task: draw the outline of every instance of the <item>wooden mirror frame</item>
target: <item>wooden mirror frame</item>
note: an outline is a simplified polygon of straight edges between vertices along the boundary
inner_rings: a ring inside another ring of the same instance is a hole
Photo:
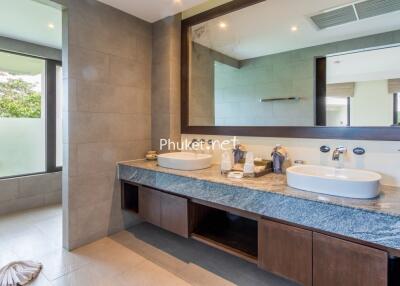
[[[369,140],[392,141],[400,141],[400,127],[333,127],[317,126],[313,127],[279,126],[189,126],[189,85],[189,41],[188,43],[190,28],[193,26],[218,17],[247,7],[267,0],[234,0],[186,19],[182,20],[181,27],[181,134],[188,134],[220,135],[235,136],[270,137],[297,138],[345,139],[350,140]],[[326,69],[316,64],[316,79],[314,92],[315,104],[314,108],[315,110],[319,100],[325,96],[326,92]]]

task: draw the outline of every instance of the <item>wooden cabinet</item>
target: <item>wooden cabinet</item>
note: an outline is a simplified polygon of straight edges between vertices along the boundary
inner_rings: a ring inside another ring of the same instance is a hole
[[[313,233],[313,266],[314,286],[384,286],[388,285],[388,256],[386,252],[358,244],[346,241],[318,233]]]
[[[188,204],[187,199],[171,195],[165,193],[161,193],[161,227],[167,230],[184,237],[188,238]]]
[[[148,222],[186,238],[192,233],[193,237],[215,247],[257,263],[260,268],[305,286],[385,286],[389,285],[388,279],[392,281],[390,285],[399,278],[389,275],[389,258],[387,252],[357,243],[348,241],[319,233],[313,230],[303,228],[262,218],[247,218],[231,214],[226,210],[218,207],[206,206],[199,203],[190,202],[190,210],[188,199],[177,196],[164,192],[140,186],[138,194],[138,208],[140,216]],[[136,189],[126,189],[132,193],[131,205],[136,205]],[[398,269],[398,263],[390,268]]]
[[[161,192],[148,188],[144,187],[140,187],[139,196],[139,215],[146,221],[152,224],[157,226],[161,226]]]
[[[146,221],[154,225],[155,225],[184,237],[188,237],[188,206],[187,199],[180,197],[168,194],[146,187],[141,187],[139,193],[139,215]]]
[[[312,232],[310,231],[262,219],[259,222],[259,267],[265,270],[287,278],[302,285],[312,286]]]

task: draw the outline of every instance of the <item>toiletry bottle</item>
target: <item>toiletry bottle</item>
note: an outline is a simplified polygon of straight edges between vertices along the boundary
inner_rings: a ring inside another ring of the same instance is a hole
[[[225,174],[229,173],[232,169],[232,161],[231,154],[229,151],[225,151],[222,153],[221,164],[221,174]]]
[[[245,159],[246,151],[246,146],[241,144],[237,144],[233,150],[234,162],[234,164],[238,164],[241,163],[242,160]]]
[[[243,171],[245,176],[247,177],[250,176],[254,176],[254,168],[255,170],[254,161],[254,154],[251,152],[247,152],[245,162]]]
[[[283,147],[281,145],[277,144],[273,150],[271,154],[273,163],[273,169],[274,173],[280,174],[284,173],[285,169],[286,169],[285,162],[287,160],[288,156],[287,150]]]

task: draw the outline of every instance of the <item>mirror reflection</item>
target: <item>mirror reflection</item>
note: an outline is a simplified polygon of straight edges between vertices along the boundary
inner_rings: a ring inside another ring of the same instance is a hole
[[[189,77],[189,126],[399,126],[400,62],[400,1],[382,1],[372,0],[352,2],[340,0],[298,0],[302,3],[292,10],[292,0],[269,0],[191,27],[189,37],[190,44]]]

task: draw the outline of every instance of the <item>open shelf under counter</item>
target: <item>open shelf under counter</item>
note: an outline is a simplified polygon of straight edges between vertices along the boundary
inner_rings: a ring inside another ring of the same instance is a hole
[[[136,184],[125,181],[121,181],[121,205],[122,209],[134,212],[134,213],[138,213],[139,211],[139,186]]]
[[[255,220],[237,215],[230,212],[191,202],[190,207],[191,219],[191,236],[192,238],[229,253],[240,257],[252,263],[257,263],[258,255],[258,222]]]

